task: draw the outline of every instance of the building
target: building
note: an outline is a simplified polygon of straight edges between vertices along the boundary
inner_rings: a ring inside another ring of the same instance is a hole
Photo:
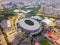
[[[60,9],[58,8],[54,8],[50,6],[42,5],[41,6],[41,7],[39,11],[44,14],[51,15],[52,16],[59,17],[60,15]]]
[[[60,10],[60,9],[53,8],[55,9],[52,11],[54,11],[53,15],[57,17],[59,16]]]
[[[41,5],[40,13],[41,12],[42,13],[51,15],[53,13],[53,9],[50,5],[49,7],[45,5]]]
[[[57,20],[56,23],[59,27],[60,25],[60,20]]]
[[[16,13],[20,12],[20,10],[16,9],[13,11]]]
[[[53,22],[53,21],[47,18],[41,21],[43,22],[48,26],[52,26]]]
[[[41,5],[41,7],[39,11],[42,13],[45,13],[46,6],[45,5]]]
[[[31,39],[29,38],[25,39],[24,39],[20,45],[31,45]]]
[[[4,30],[4,32],[9,32],[11,27],[11,25],[10,20],[4,20],[1,22],[1,26]]]
[[[11,43],[15,42],[15,40],[16,40],[18,40],[14,38],[19,36],[15,36],[17,35],[17,31],[12,29],[11,22],[10,20],[3,20],[1,23],[1,27],[3,28],[3,32],[6,33],[7,37],[6,37],[9,42],[9,43],[13,44]],[[16,44],[17,45],[17,41],[16,42]],[[5,45],[4,42],[3,44]],[[15,44],[15,43],[14,43],[14,44]]]
[[[24,13],[28,13],[34,10],[19,10]]]
[[[3,8],[1,4],[0,5],[0,10],[3,10]]]
[[[29,18],[34,19],[38,21],[41,21],[43,19],[41,17],[37,16],[32,16]]]
[[[21,8],[24,7],[24,3],[20,2],[16,4],[17,8]]]
[[[60,18],[60,11],[58,17]]]
[[[1,3],[2,6],[6,8],[14,8],[12,7],[16,8],[16,7],[15,3],[11,2],[5,2]]]
[[[29,18],[25,18],[20,20],[19,20],[17,24],[17,28],[18,32],[22,32],[22,31],[30,34],[31,35],[41,32],[42,28],[41,24],[37,21],[33,19]]]
[[[53,8],[51,7],[46,7],[45,12],[45,14],[52,15],[53,13]]]

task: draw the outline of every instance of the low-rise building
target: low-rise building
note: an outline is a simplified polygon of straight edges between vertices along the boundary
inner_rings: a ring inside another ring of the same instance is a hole
[[[41,21],[43,19],[41,17],[37,16],[32,16],[29,18],[34,19],[38,21]]]
[[[42,5],[41,6],[41,7],[39,11],[44,14],[51,15],[52,16],[59,17],[60,16],[59,12],[60,14],[60,9],[58,8],[54,8],[50,6]]]
[[[3,32],[6,33],[7,37],[6,37],[8,41],[8,42],[12,44],[13,42],[17,44],[16,42],[18,41],[15,42],[15,40],[17,40],[19,38],[15,39],[16,36],[17,38],[16,34],[17,36],[17,31],[12,29],[10,28],[12,28],[11,25],[11,21],[9,20],[3,20],[1,23],[1,27],[3,28]],[[5,45],[4,42],[3,44]]]
[[[57,20],[56,23],[59,27],[60,25],[60,20]]]
[[[16,13],[20,12],[20,10],[16,9],[13,11]]]
[[[48,26],[54,26],[53,23],[54,25],[53,20],[46,18],[41,21],[43,22]]]
[[[10,20],[3,20],[1,23],[1,27],[2,27],[4,32],[6,33],[10,31],[11,31],[11,24]]]

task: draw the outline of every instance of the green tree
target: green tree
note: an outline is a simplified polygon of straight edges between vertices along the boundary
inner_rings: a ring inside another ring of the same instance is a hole
[[[5,8],[1,11],[0,12],[0,22],[5,19],[7,19],[11,16],[14,16],[16,14],[12,11],[14,10],[9,8]]]
[[[33,8],[33,11],[32,11],[27,14],[35,16],[37,13],[39,9],[40,8]]]

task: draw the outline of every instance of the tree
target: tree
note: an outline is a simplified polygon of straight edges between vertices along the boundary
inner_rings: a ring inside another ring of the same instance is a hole
[[[38,14],[39,8],[38,6],[37,8],[33,8],[33,11],[32,11],[27,14],[31,15],[36,16],[37,12]]]
[[[0,22],[5,19],[8,19],[10,17],[15,15],[16,14],[12,11],[14,10],[9,8],[5,8],[1,11],[0,12]]]

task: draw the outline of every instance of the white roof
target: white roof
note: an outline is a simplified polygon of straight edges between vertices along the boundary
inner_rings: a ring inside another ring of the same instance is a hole
[[[11,27],[11,24],[9,20],[4,20],[1,22],[1,26],[4,28]]]
[[[7,27],[11,27],[11,23],[10,20],[7,20]]]
[[[20,26],[27,30],[36,30],[40,28],[40,24],[36,21],[32,19],[25,18],[19,21]],[[25,20],[30,20],[35,23],[33,24],[35,25],[31,26],[27,25],[25,22]]]
[[[28,13],[32,11],[33,10],[25,10],[27,11],[23,10],[19,10],[24,13]]]
[[[14,12],[19,12],[21,10],[15,9]]]
[[[24,14],[22,13],[18,13],[19,16],[22,16]]]
[[[42,20],[42,18],[38,16],[31,16],[31,18],[35,19]]]
[[[48,19],[45,19],[41,21],[45,22],[48,26],[49,25],[53,22],[52,21]]]

